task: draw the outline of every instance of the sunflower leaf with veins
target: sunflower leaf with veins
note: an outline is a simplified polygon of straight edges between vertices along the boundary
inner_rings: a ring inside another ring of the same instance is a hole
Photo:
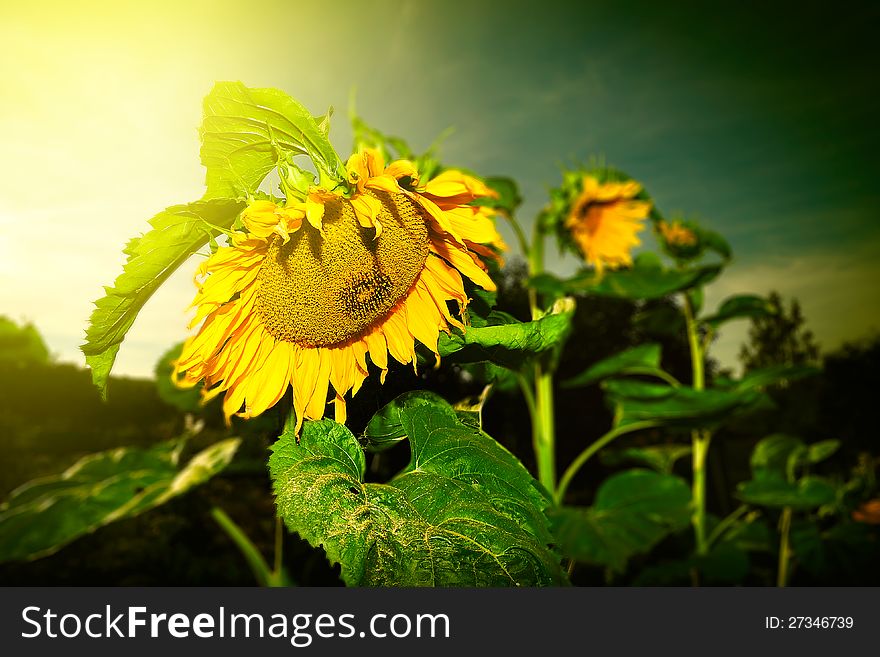
[[[521,322],[503,313],[493,311],[489,316],[487,325],[469,327],[462,331],[439,335],[438,350],[441,357],[460,363],[490,362],[516,371],[531,359],[555,351],[566,340],[571,328],[572,309],[557,313],[552,313],[533,321]]]
[[[208,242],[212,230],[207,224],[229,229],[245,204],[229,199],[214,199],[170,207],[149,220],[153,229],[129,242],[124,251],[128,258],[123,270],[112,287],[105,287],[106,295],[96,301],[86,332],[86,341],[81,348],[91,369],[93,382],[105,397],[110,372],[120,345],[144,304],[165,280],[196,251]]]
[[[567,583],[557,555],[549,546],[552,540],[544,510],[552,502],[519,461],[491,437],[461,422],[447,403],[422,399],[420,404],[396,406],[397,417],[411,445],[411,461],[404,471],[386,484],[364,483],[365,456],[357,440],[345,426],[326,420],[305,423],[298,445],[292,422],[273,447],[270,466],[279,513],[289,527],[313,545],[323,547],[331,563],[340,563],[342,579],[349,585],[386,586],[510,586],[557,585]]]
[[[300,103],[282,91],[271,88],[249,88],[240,82],[218,82],[204,100],[204,116],[200,132],[202,144],[201,159],[206,169],[207,198],[222,197],[236,198],[253,192],[273,168],[290,155],[308,155],[321,175],[322,184],[331,180],[339,182],[345,179],[343,163],[327,138],[329,115],[316,120]]]

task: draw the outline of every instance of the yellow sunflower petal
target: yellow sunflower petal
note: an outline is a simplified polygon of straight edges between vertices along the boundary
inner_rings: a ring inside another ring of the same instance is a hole
[[[350,202],[355,213],[358,222],[362,227],[375,229],[375,234],[374,239],[380,238],[382,230],[382,223],[377,219],[382,209],[382,203],[375,197],[362,194],[358,194],[351,198]]]
[[[425,186],[425,193],[433,196],[450,198],[449,197],[467,198],[469,201],[462,201],[465,203],[480,197],[497,197],[497,193],[481,181],[458,170],[451,169],[443,172],[428,182]]]
[[[475,283],[487,291],[493,291],[497,289],[495,284],[485,270],[471,254],[461,250],[441,239],[432,239],[432,250],[469,278]]]
[[[366,187],[374,190],[386,192],[391,194],[400,193],[401,189],[396,179],[389,175],[380,175],[371,178],[366,181],[364,185]]]
[[[414,163],[409,160],[396,160],[385,169],[385,173],[391,176],[396,180],[404,178],[410,178],[413,186],[417,186],[419,181],[419,176],[418,171]]]
[[[293,366],[293,359],[292,344],[281,341],[275,341],[264,363],[253,375],[249,377],[246,386],[246,407],[248,416],[256,416],[273,406],[279,401],[289,386],[290,373]]]

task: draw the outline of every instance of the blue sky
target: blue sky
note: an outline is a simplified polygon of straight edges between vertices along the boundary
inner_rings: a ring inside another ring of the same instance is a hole
[[[249,85],[281,87],[317,113],[332,104],[338,109],[331,136],[343,157],[351,144],[344,113],[351,89],[356,87],[359,112],[374,125],[423,147],[450,125],[456,128],[441,151],[446,163],[519,180],[525,197],[521,218],[527,224],[559,177],[559,166],[598,155],[642,181],[664,212],[683,211],[727,235],[737,256],[727,275],[709,290],[710,307],[728,293],[778,291],[801,298],[808,321],[826,349],[880,326],[878,188],[877,49],[872,45],[878,10],[841,4],[766,8],[688,3],[357,2],[315,3],[257,2],[35,3],[0,8],[0,87],[6,100],[0,112],[6,155],[0,169],[0,313],[34,321],[60,359],[83,362],[77,350],[91,302],[118,273],[124,241],[146,229],[146,219],[166,206],[200,197],[203,180],[196,135],[202,98],[215,80],[239,79]],[[117,373],[146,376],[162,350],[185,335],[185,309],[192,296],[191,271],[180,271],[147,306],[119,355]],[[727,329],[716,349],[730,363],[746,328],[742,323]],[[576,265],[564,259],[550,265],[565,273]]]

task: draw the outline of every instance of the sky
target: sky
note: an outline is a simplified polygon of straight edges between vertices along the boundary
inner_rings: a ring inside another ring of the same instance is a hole
[[[641,181],[664,213],[680,211],[729,237],[735,253],[733,265],[706,293],[709,310],[728,294],[777,291],[800,300],[809,325],[826,351],[880,327],[880,201],[878,55],[874,33],[880,11],[867,4],[749,6],[741,3],[561,2],[281,2],[33,2],[0,4],[0,127],[0,314],[35,323],[59,361],[85,362],[78,349],[92,303],[121,271],[123,243],[147,229],[147,219],[167,206],[200,198],[205,176],[197,156],[201,100],[217,79],[282,88],[317,114],[337,108],[330,136],[344,160],[352,142],[345,115],[352,89],[356,89],[358,112],[370,123],[423,149],[448,127],[455,129],[441,147],[444,164],[517,179],[526,198],[519,217],[527,226],[559,179],[560,167],[599,156]],[[161,352],[185,337],[186,309],[194,293],[191,262],[176,273],[145,307],[121,348],[114,372],[149,377]],[[713,353],[731,366],[748,326],[739,321],[724,330]],[[569,274],[578,264],[569,257],[550,259],[549,268]]]

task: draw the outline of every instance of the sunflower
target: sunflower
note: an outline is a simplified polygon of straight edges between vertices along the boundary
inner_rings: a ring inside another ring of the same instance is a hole
[[[658,222],[657,226],[666,244],[673,247],[692,247],[697,245],[697,237],[693,230],[685,226],[679,221],[675,220],[670,223],[665,221]]]
[[[298,432],[304,418],[321,419],[332,387],[336,421],[345,423],[347,393],[356,394],[368,374],[368,358],[380,371],[383,384],[390,356],[402,364],[416,364],[415,340],[436,353],[439,333],[463,325],[446,303],[453,300],[460,314],[467,304],[462,275],[488,291],[496,288],[481,257],[495,257],[503,244],[487,208],[468,205],[478,198],[496,195],[479,180],[452,169],[421,185],[415,165],[402,159],[386,167],[378,151],[364,148],[349,159],[346,170],[352,196],[313,187],[305,199],[292,199],[282,206],[267,200],[252,201],[240,216],[244,230],[231,234],[228,245],[218,249],[197,270],[196,314],[189,328],[200,325],[198,332],[187,340],[174,369],[177,383],[189,387],[203,380],[205,401],[224,393],[224,416],[255,417],[278,402],[291,385]]]
[[[651,202],[635,198],[641,192],[641,185],[634,181],[601,183],[594,176],[585,176],[582,181],[582,190],[571,205],[565,224],[585,259],[600,272],[606,267],[615,268],[632,263],[630,250],[641,243],[636,234],[644,227],[642,223],[651,211]]]

